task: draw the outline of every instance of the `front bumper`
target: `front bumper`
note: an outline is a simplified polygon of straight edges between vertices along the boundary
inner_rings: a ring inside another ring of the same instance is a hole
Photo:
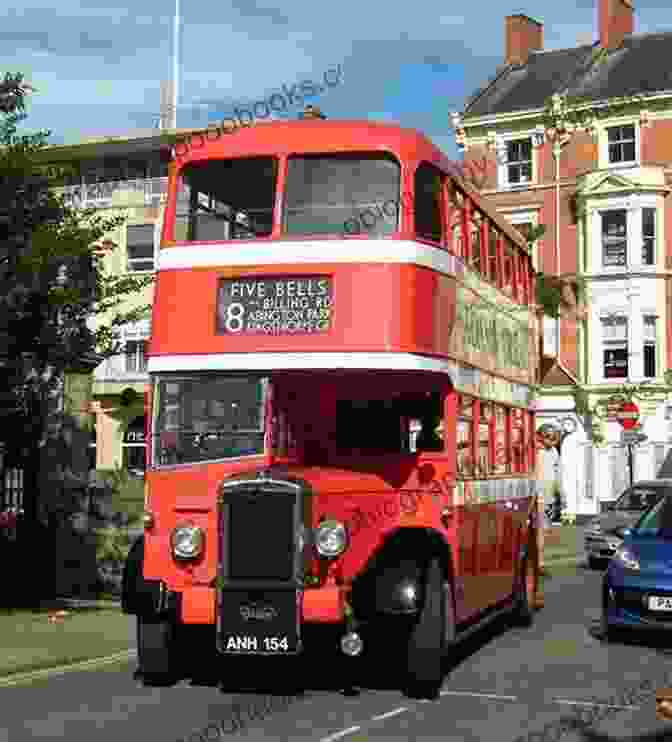
[[[345,622],[346,612],[345,586],[326,585],[321,587],[304,589],[301,596],[301,623],[318,623],[339,624]],[[180,592],[180,622],[184,624],[207,624],[214,625],[216,621],[217,592],[215,588],[201,586],[184,588]]]
[[[648,596],[660,596],[672,598],[672,580],[661,581],[650,578],[635,576],[624,576],[620,579],[612,580],[607,576],[605,583],[607,594],[607,618],[609,625],[627,628],[660,631],[672,630],[672,611],[655,611],[648,609]]]

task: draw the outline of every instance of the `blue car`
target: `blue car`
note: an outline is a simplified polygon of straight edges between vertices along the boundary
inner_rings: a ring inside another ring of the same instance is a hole
[[[672,497],[666,495],[641,516],[633,527],[623,529],[619,535],[624,540],[611,560],[603,578],[601,624],[602,637],[607,641],[613,638],[616,630],[631,629],[665,630],[672,628]]]

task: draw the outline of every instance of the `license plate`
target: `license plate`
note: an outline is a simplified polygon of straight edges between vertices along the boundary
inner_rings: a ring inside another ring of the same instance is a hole
[[[672,611],[672,597],[650,596],[648,602],[650,610]]]
[[[226,654],[295,654],[300,651],[297,594],[295,590],[257,591],[223,590],[219,599],[217,623],[218,627],[217,646],[219,651]]]

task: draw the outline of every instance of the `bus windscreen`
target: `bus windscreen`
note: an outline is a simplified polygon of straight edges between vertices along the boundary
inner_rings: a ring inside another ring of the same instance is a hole
[[[397,229],[399,196],[400,192],[400,165],[393,156],[383,153],[332,155],[307,155],[290,157],[288,163],[283,220],[283,232],[290,235],[343,234],[346,230],[344,225],[353,218],[365,224],[361,231],[374,236],[390,235]]]
[[[181,202],[189,202],[185,213],[176,213],[174,240],[196,242],[214,240],[253,239],[270,236],[272,231],[277,175],[277,159],[269,157],[212,160],[188,164],[181,173],[182,183]]]

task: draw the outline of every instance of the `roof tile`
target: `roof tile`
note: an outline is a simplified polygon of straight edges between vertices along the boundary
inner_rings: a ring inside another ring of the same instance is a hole
[[[464,119],[541,108],[549,97],[556,92],[597,101],[623,96],[672,90],[672,68],[660,61],[672,57],[672,32],[629,35],[621,47],[609,53],[603,51],[597,43],[569,49],[532,53],[524,66],[501,68],[481,92],[469,98],[464,109]]]

